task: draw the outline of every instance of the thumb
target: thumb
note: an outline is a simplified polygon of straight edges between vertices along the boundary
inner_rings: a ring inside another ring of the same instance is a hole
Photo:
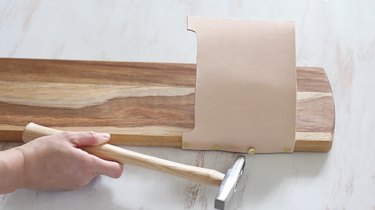
[[[100,145],[106,143],[110,138],[110,134],[106,133],[98,133],[91,131],[85,131],[81,132],[68,132],[66,135],[67,138],[70,143],[77,147],[91,146]]]

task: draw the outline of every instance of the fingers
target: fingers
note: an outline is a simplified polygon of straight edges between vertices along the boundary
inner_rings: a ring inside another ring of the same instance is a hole
[[[103,144],[110,139],[110,134],[106,133],[97,133],[90,131],[84,132],[63,132],[63,135],[65,135],[66,139],[76,147],[82,147],[98,145]],[[93,174],[100,175],[105,175],[114,178],[119,178],[123,171],[123,165],[116,162],[104,160],[94,155],[88,154],[82,150],[78,150],[83,153],[80,155],[90,155],[85,158],[89,158]]]
[[[94,169],[94,173],[98,175],[105,175],[114,178],[118,178],[122,175],[123,169],[123,165],[119,163],[111,161],[107,161],[92,155],[93,159]]]
[[[98,133],[91,131],[86,131],[82,132],[63,132],[62,135],[66,135],[65,136],[68,140],[71,143],[77,147],[91,146],[104,144],[105,143],[110,139],[110,134],[106,133]]]

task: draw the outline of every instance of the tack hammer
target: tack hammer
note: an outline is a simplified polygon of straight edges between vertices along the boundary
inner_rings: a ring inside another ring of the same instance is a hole
[[[219,193],[216,197],[214,206],[218,209],[224,209],[227,204],[231,199],[236,190],[238,183],[243,172],[246,161],[246,158],[243,154],[238,156],[235,161],[225,174],[215,170],[183,164],[143,154],[132,151],[108,144],[104,144],[99,146],[95,146],[80,148],[89,153],[104,159],[109,160],[116,161],[123,164],[129,164],[141,166],[151,169],[165,172],[191,180],[196,182],[213,185],[220,185]],[[23,135],[23,141],[27,142],[43,136],[50,135],[60,132],[60,130],[49,128],[33,123],[29,123],[25,128]]]

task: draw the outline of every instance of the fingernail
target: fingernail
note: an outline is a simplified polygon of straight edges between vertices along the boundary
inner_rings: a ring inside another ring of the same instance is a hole
[[[99,138],[101,138],[101,140],[105,140],[106,141],[110,139],[110,134],[108,133],[98,133]]]

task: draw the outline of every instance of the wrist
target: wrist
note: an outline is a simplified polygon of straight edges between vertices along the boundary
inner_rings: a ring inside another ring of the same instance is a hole
[[[22,152],[15,148],[13,148],[8,150],[0,152],[0,172],[1,176],[0,185],[0,194],[3,193],[7,193],[12,192],[18,189],[23,187],[24,162],[24,157],[22,153]]]
[[[15,177],[15,178],[17,185],[17,189],[26,187],[26,183],[25,168],[26,168],[25,163],[26,163],[24,151],[21,145],[17,147],[13,148],[15,155],[17,155],[17,164],[16,162],[17,167],[16,168],[17,174]]]
[[[10,149],[10,152],[12,152],[12,156],[14,157],[13,165],[13,169],[15,174],[14,177],[14,183],[15,188],[14,190],[25,187],[25,157],[22,149],[20,148],[23,146],[20,146]]]

